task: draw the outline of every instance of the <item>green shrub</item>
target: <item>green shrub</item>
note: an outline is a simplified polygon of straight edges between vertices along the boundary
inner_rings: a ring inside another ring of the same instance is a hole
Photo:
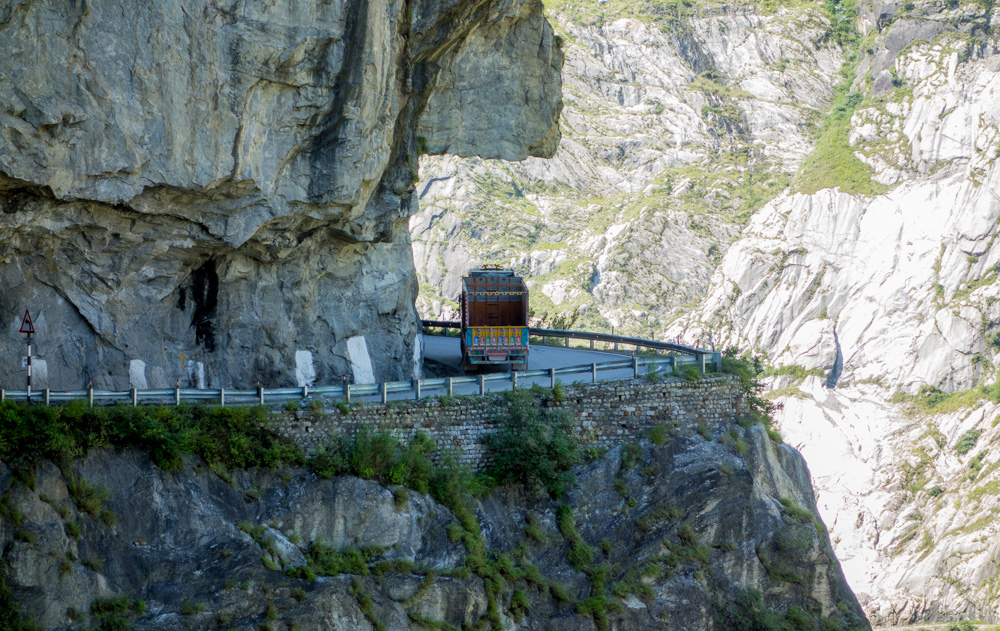
[[[641,460],[642,452],[640,445],[636,443],[627,443],[622,448],[620,467],[620,472],[625,472],[632,468],[635,464]]]
[[[697,535],[690,525],[684,524],[678,528],[678,536],[682,542],[689,545],[693,545],[697,543]]]
[[[0,458],[15,471],[29,469],[42,458],[61,464],[85,455],[90,449],[99,447],[136,448],[146,451],[159,467],[169,470],[179,468],[184,453],[197,454],[209,464],[227,468],[273,467],[283,463],[303,464],[304,456],[291,440],[280,436],[267,428],[267,410],[255,407],[155,406],[134,407],[125,405],[89,408],[85,402],[74,402],[61,406],[28,406],[8,400],[0,403]]]
[[[662,445],[667,441],[669,434],[667,428],[662,425],[657,425],[649,431],[649,438],[652,443],[657,446]]]
[[[761,378],[764,372],[763,357],[744,353],[741,357],[737,349],[730,347],[722,352],[722,368],[723,372],[735,375],[739,380],[744,396],[744,403],[747,407],[748,413],[746,423],[762,423],[767,428],[769,436],[776,442],[781,442],[780,436],[772,427],[774,413],[781,409],[781,405],[762,396],[766,387]]]
[[[825,535],[825,528],[822,523],[816,515],[810,511],[797,505],[792,499],[787,497],[779,499],[785,514],[797,523],[813,523],[818,534],[822,536]]]
[[[113,520],[113,514],[104,508],[104,504],[110,497],[108,490],[88,483],[70,471],[66,471],[63,475],[66,479],[67,489],[70,497],[79,510],[99,518],[103,517],[102,521]]]
[[[557,380],[552,390],[553,398],[554,402],[563,402],[565,395],[565,391],[563,385],[561,381]]]
[[[565,603],[572,602],[572,597],[567,589],[559,583],[551,582],[549,584],[549,592],[553,599],[558,603]]]
[[[309,462],[311,469],[320,477],[329,478],[339,475],[350,474],[366,479],[374,479],[386,484],[401,484],[422,493],[429,492],[434,465],[430,457],[437,445],[424,433],[418,432],[408,444],[402,445],[391,433],[362,427],[353,439],[339,435],[319,448]]]
[[[82,535],[82,529],[76,522],[72,521],[67,521],[64,525],[64,529],[67,536],[75,540],[79,541]]]
[[[277,608],[274,604],[269,602],[265,610],[264,615],[264,619],[267,621],[276,621],[278,618],[278,612]]]
[[[518,589],[513,592],[508,608],[513,618],[518,622],[522,619],[529,609],[530,604],[526,593],[524,590]]]
[[[969,430],[962,435],[956,443],[954,448],[956,452],[963,455],[970,451],[976,444],[981,434],[981,432],[977,430]]]
[[[688,365],[689,366],[684,366],[679,369],[674,371],[674,375],[690,382],[694,382],[700,380],[702,375],[698,366]]]
[[[207,610],[207,605],[204,603],[197,603],[183,602],[180,612],[183,615],[192,615],[197,613],[201,613]]]
[[[132,600],[125,597],[115,597],[97,599],[92,602],[90,609],[98,624],[96,628],[102,631],[127,631],[135,628],[128,618],[137,615],[142,615],[146,610],[145,602],[141,600]]]
[[[593,563],[593,551],[577,532],[572,512],[572,508],[568,505],[560,505],[557,509],[557,525],[561,534],[570,545],[567,555],[567,559],[575,570],[582,571]]]
[[[526,517],[525,536],[541,546],[547,544],[547,539],[542,528],[535,517],[529,513]]]
[[[397,511],[402,510],[405,508],[409,500],[409,495],[406,489],[402,487],[395,487],[393,491],[394,506]]]
[[[543,408],[534,394],[529,391],[508,392],[509,416],[499,431],[486,437],[486,446],[495,463],[488,472],[489,476],[501,484],[513,482],[522,483],[530,487],[540,485],[554,498],[560,497],[575,479],[570,470],[581,458],[577,440],[572,433],[572,425],[568,414],[561,410]]]

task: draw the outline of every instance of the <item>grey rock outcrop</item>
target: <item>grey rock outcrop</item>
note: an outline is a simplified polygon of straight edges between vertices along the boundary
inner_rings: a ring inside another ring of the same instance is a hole
[[[177,472],[163,472],[141,454],[98,452],[72,466],[77,480],[108,490],[104,506],[119,518],[110,526],[76,508],[60,471],[50,463],[39,468],[34,491],[17,482],[0,464],[4,516],[0,521],[0,570],[23,615],[32,615],[46,630],[94,625],[115,597],[126,604],[116,614],[141,629],[273,628],[407,630],[414,623],[495,628],[595,629],[597,615],[607,615],[613,629],[726,630],[725,616],[736,613],[815,623],[826,617],[833,628],[868,629],[867,621],[844,579],[822,523],[813,518],[815,507],[805,462],[792,448],[774,443],[760,425],[745,429],[735,424],[706,439],[691,428],[676,428],[665,444],[620,447],[579,468],[578,485],[558,503],[514,487],[498,491],[476,503],[476,516],[487,547],[509,583],[498,598],[498,619],[487,620],[489,588],[469,561],[457,520],[447,508],[413,491],[401,496],[376,483],[344,476],[325,481],[303,470],[229,472],[231,483],[191,461]],[[334,549],[368,550],[370,573],[345,568],[342,574],[311,579],[286,575],[317,540]],[[571,506],[574,526],[594,557],[578,571],[568,560],[567,525],[560,522],[558,504]],[[735,604],[755,591],[761,595],[755,611]],[[526,599],[517,605],[515,589]]]
[[[993,13],[968,5],[952,8],[932,2],[907,7],[876,4],[862,12],[862,24],[872,30],[872,48],[859,62],[855,89],[872,90],[851,116],[847,139],[855,157],[871,167],[875,185],[867,196],[827,188],[812,194],[784,194],[761,209],[722,259],[706,298],[692,317],[679,320],[667,334],[714,335],[718,343],[762,350],[774,365],[800,377],[775,377],[773,394],[785,404],[778,418],[782,433],[810,462],[820,506],[849,579],[875,624],[911,624],[962,619],[1000,620],[999,575],[996,565],[998,458],[985,446],[997,440],[996,367],[1000,361],[1000,250],[996,245],[1000,212],[1000,169],[999,55],[997,34],[982,27],[994,21]],[[979,445],[962,453],[956,446],[969,432],[979,437]]]
[[[36,353],[48,376],[34,387],[78,388],[92,381],[95,387],[239,386],[295,384],[408,376],[419,357],[415,309],[416,283],[406,226],[416,204],[413,189],[418,151],[517,159],[553,154],[559,137],[561,55],[538,0],[302,1],[275,4],[101,1],[81,4],[34,0],[0,8],[0,311],[7,322],[0,344],[0,381],[7,387],[22,380],[17,325],[26,307],[35,315]]]
[[[607,328],[652,335],[679,314],[678,305],[694,305],[706,291],[713,270],[728,244],[735,240],[748,211],[779,192],[810,151],[809,124],[829,105],[843,53],[827,36],[830,22],[817,8],[805,5],[768,14],[742,8],[651,23],[632,17],[610,18],[597,25],[581,25],[560,12],[561,3],[554,3],[552,19],[565,47],[563,141],[552,160],[529,159],[521,163],[428,156],[421,160],[420,210],[411,221],[415,265],[423,287],[417,308],[427,317],[454,317],[460,277],[476,263],[513,265],[531,278],[535,319],[546,326]]]

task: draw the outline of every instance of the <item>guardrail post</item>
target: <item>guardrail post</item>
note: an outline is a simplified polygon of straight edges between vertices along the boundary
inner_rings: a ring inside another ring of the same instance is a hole
[[[564,339],[564,347],[568,348],[569,346],[569,338],[567,337],[565,338]]]
[[[260,384],[260,382],[257,382],[257,388],[258,400],[260,405],[264,405],[265,401],[265,397],[264,390]]]
[[[701,375],[705,374],[706,370],[706,353],[699,353],[698,357],[699,363],[699,369]]]
[[[305,399],[308,395],[308,386],[304,385],[303,387],[302,385],[302,398]]]
[[[50,403],[50,389],[45,387],[44,392],[44,402],[47,407]]]
[[[633,356],[632,360],[633,374],[633,379],[638,378],[639,370],[639,363],[637,357]]]
[[[220,388],[220,405],[221,407],[225,407],[225,392],[224,388]]]
[[[417,400],[421,399],[422,394],[421,383],[420,379],[413,379],[413,385],[415,392],[415,399]]]
[[[93,408],[94,390],[93,391],[92,380],[88,385],[88,407]]]
[[[555,369],[553,368],[549,368],[548,370],[550,381],[550,388],[554,389],[556,385]]]
[[[447,389],[448,397],[452,397],[453,395],[453,382],[451,377],[447,377]]]
[[[137,393],[137,389],[132,387],[131,392],[131,399],[133,407],[137,407],[138,400]],[[48,404],[48,391],[46,388],[46,404]]]
[[[387,382],[381,382],[380,387],[380,394],[381,402],[383,405],[387,404]]]
[[[181,398],[179,385],[179,381],[178,379],[175,385],[175,406],[179,406],[180,404]]]
[[[597,364],[592,362],[591,366],[592,378],[592,383],[597,383]]]
[[[6,397],[6,393],[4,389],[0,388],[0,402],[1,402],[5,401]]]
[[[618,343],[616,340],[613,344],[613,350],[617,352],[618,350]]]
[[[512,371],[511,374],[512,386],[512,390],[516,390],[517,388],[518,375],[516,371]]]
[[[478,377],[479,387],[479,392],[480,396],[485,396],[485,382],[484,375],[480,374]]]
[[[347,404],[351,404],[351,385],[345,381],[344,386],[344,392]]]
[[[592,338],[589,343],[590,349],[590,350],[594,350],[595,344],[595,342]]]

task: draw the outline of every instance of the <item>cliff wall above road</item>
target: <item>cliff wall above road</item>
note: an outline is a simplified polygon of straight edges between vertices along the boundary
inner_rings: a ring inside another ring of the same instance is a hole
[[[407,377],[418,359],[415,302],[417,287],[406,227],[415,209],[414,182],[418,152],[517,158],[552,155],[559,140],[562,56],[538,0],[347,0],[270,3],[103,0],[84,3],[26,0],[0,6],[0,312],[6,321],[0,340],[0,383],[21,382],[22,341],[16,332],[25,307],[35,316],[36,387],[164,387],[176,384],[238,386],[351,379],[358,381]]]

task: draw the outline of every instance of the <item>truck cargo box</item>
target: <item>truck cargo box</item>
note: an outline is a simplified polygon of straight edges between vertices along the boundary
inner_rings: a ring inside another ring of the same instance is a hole
[[[472,271],[463,279],[461,300],[462,320],[462,349],[466,370],[475,369],[482,366],[508,365],[515,369],[526,368],[529,348],[528,337],[528,290],[522,279],[509,270],[486,268]]]

